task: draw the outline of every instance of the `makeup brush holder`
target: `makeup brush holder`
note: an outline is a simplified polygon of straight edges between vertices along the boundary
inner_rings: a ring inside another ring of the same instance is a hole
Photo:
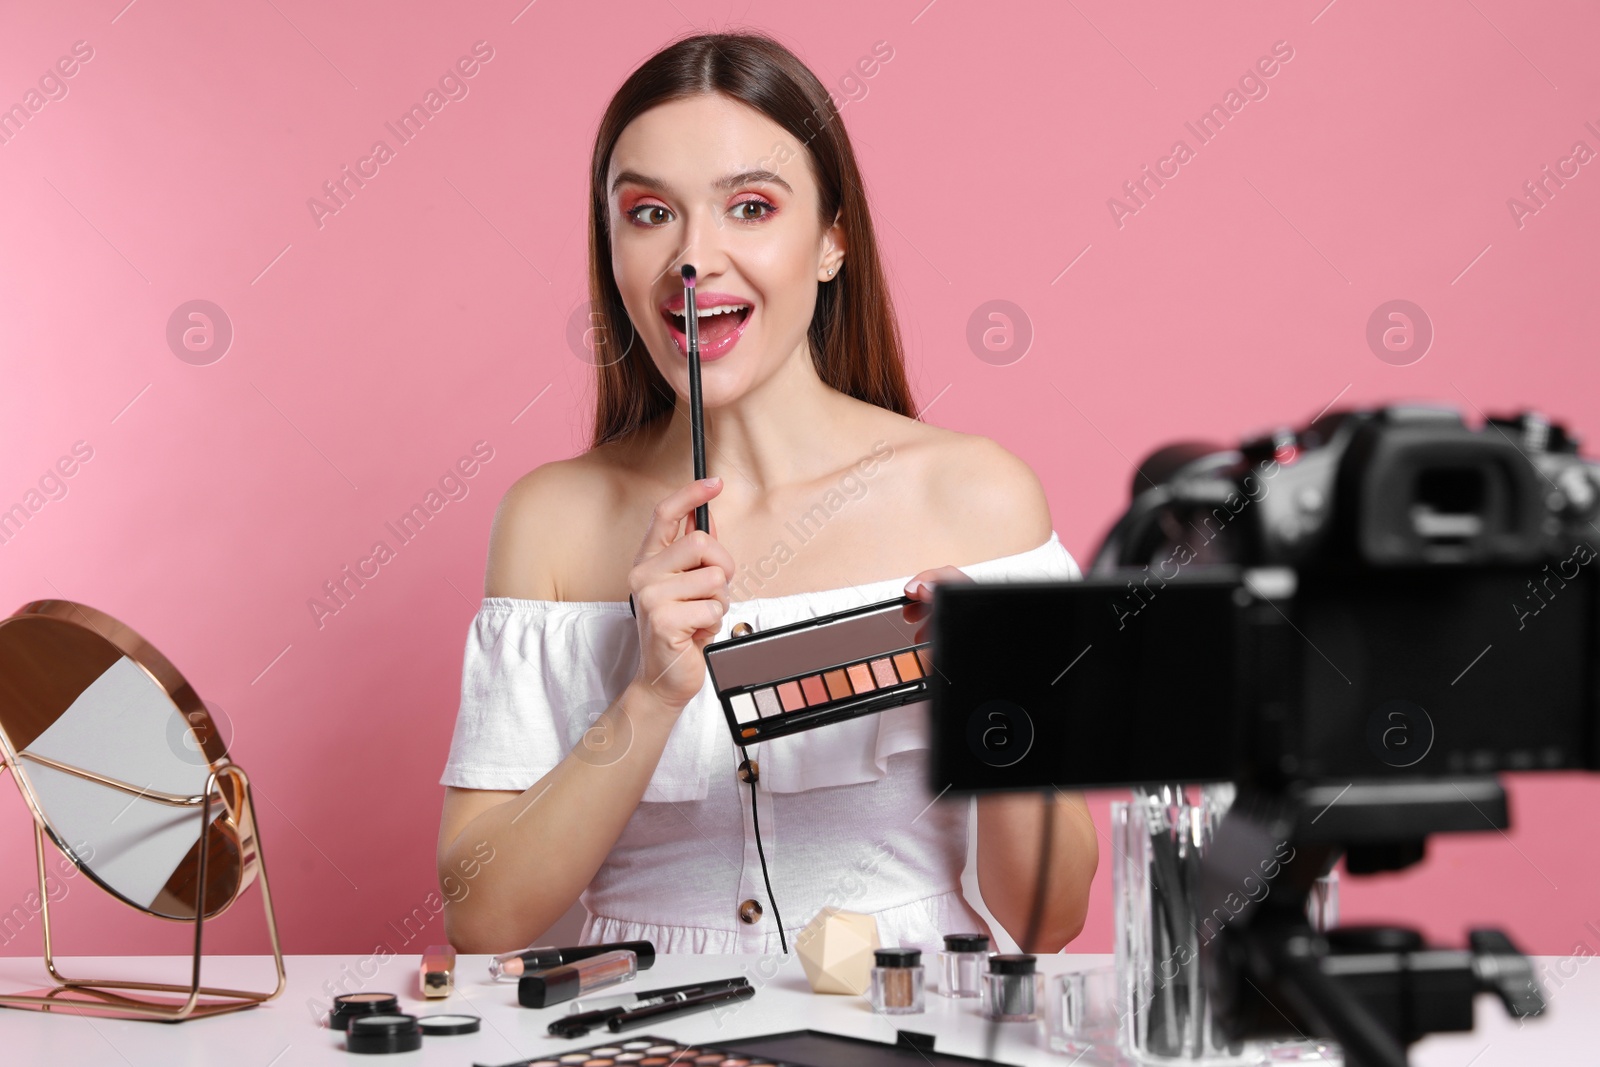
[[[1226,1043],[1216,1027],[1200,967],[1200,946],[1217,935],[1222,919],[1198,914],[1199,865],[1234,797],[1234,786],[1224,783],[1189,789],[1169,785],[1154,793],[1135,791],[1133,799],[1111,804],[1112,839],[1114,843],[1113,888],[1117,934],[1115,960],[1120,1047],[1139,1064],[1200,1064],[1216,1067],[1278,1063],[1343,1063],[1338,1046],[1316,1041]],[[1312,926],[1323,931],[1337,922],[1337,872],[1318,880],[1309,907]],[[1264,880],[1259,888],[1243,887],[1242,893],[1258,896],[1268,888]]]

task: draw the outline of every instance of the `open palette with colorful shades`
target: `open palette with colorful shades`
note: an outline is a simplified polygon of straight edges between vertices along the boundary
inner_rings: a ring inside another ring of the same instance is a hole
[[[906,596],[776,627],[707,645],[703,654],[735,743],[743,745],[889,709],[926,698],[932,666],[926,621],[932,606]]]
[[[893,1044],[811,1030],[802,1030],[738,1039],[720,1040],[713,1044],[680,1042],[672,1039],[647,1036],[620,1039],[621,1035],[594,1047],[504,1064],[500,1067],[614,1067],[619,1064],[643,1067],[875,1067],[904,1064],[930,1067],[1001,1067],[992,1061],[935,1052],[931,1036],[901,1034],[901,1043]]]

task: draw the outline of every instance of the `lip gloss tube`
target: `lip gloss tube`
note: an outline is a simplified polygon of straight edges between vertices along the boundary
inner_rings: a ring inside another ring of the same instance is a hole
[[[542,1008],[566,1001],[634,978],[637,972],[635,952],[626,950],[609,952],[523,975],[518,982],[518,1001],[523,1007]]]
[[[650,969],[654,961],[655,947],[649,940],[639,940],[571,947],[533,946],[517,951],[499,954],[490,961],[489,970],[492,979],[498,981],[514,981],[531,972],[550,968],[613,951],[628,950],[636,954],[638,970]]]

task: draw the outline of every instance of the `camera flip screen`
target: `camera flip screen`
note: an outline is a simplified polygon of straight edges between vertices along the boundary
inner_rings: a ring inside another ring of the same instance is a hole
[[[1127,583],[1103,581],[939,585],[934,606],[931,693],[935,734],[935,781],[958,791],[1034,787],[1052,784],[1078,787],[1123,785],[1147,781],[1199,781],[1232,778],[1239,754],[1238,708],[1244,699],[1235,662],[1243,650],[1244,610],[1235,598],[1239,579],[1228,577],[1133,591]]]

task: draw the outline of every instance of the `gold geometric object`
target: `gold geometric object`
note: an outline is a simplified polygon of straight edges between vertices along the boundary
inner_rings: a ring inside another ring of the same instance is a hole
[[[867,991],[875,952],[881,945],[875,919],[871,916],[827,906],[796,936],[796,947],[809,983],[815,993],[861,995]]]
[[[66,600],[39,600],[0,621],[0,771],[10,770],[33,817],[45,967],[55,986],[25,994],[0,994],[0,1006],[73,1014],[173,1021],[253,1007],[280,995],[287,981],[249,778],[231,759],[206,706],[170,661],[128,626],[98,610]],[[94,883],[144,914],[193,926],[192,978],[185,984],[65,977],[54,960],[45,853],[45,836]],[[202,937],[206,919],[222,914],[257,878],[278,979],[270,993],[201,986]]]

